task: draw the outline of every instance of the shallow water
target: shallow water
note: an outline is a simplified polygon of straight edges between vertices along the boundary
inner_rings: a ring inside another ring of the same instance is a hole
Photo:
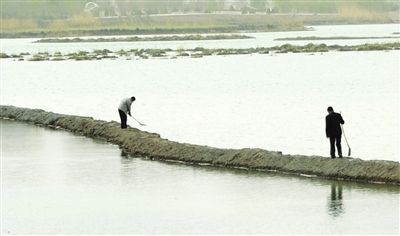
[[[195,233],[232,234],[312,234],[399,234],[399,202],[400,186],[378,185],[325,180],[270,173],[265,173],[171,164],[124,156],[116,146],[64,132],[11,121],[1,120],[2,179],[2,221],[4,234],[163,234]]]
[[[249,39],[230,40],[174,41],[138,42],[119,42],[97,43],[31,43],[38,39],[0,39],[2,46],[1,51],[8,54],[26,52],[32,53],[45,52],[59,52],[66,53],[80,51],[91,51],[99,49],[108,49],[114,51],[122,49],[127,50],[134,48],[151,48],[192,49],[196,47],[215,48],[241,48],[264,47],[270,47],[287,43],[295,45],[307,45],[310,41],[273,41],[278,38],[315,36],[320,37],[347,36],[345,37],[395,37],[394,32],[399,32],[400,24],[379,24],[377,25],[338,25],[312,26],[312,31],[271,32],[257,33],[241,33],[255,38]],[[357,45],[367,43],[394,42],[399,42],[400,39],[359,39],[355,40],[314,40],[310,42],[317,44],[324,43],[328,45]],[[107,38],[120,36],[103,36]],[[94,37],[83,37],[84,38],[93,38]],[[101,36],[95,36],[97,38]]]

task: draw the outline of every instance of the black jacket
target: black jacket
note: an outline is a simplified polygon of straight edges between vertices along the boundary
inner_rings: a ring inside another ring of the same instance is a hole
[[[339,113],[338,113],[333,112],[326,116],[326,136],[329,137],[333,137],[340,136],[342,133],[340,125],[345,123],[342,117]]]

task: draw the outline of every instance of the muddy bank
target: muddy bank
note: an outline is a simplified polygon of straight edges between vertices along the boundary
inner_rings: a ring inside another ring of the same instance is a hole
[[[161,138],[158,134],[144,132],[134,128],[123,130],[119,128],[119,123],[96,120],[90,117],[85,117],[59,114],[36,109],[21,108],[10,106],[0,106],[0,117],[51,127],[57,127],[89,137],[101,139],[120,146],[123,151],[130,155],[146,157],[159,160],[184,162],[190,164],[209,165],[236,168],[243,168],[264,171],[279,171],[289,173],[312,175],[326,178],[343,179],[356,181],[386,183],[400,185],[400,163],[392,161],[364,161],[360,159],[331,159],[318,156],[284,155],[279,152],[270,151],[259,149],[221,149],[204,146],[180,143]]]

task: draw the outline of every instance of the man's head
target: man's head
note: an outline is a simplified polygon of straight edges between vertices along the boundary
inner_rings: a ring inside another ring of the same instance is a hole
[[[131,100],[132,102],[136,100],[137,99],[133,96],[132,95]]]
[[[327,108],[328,113],[330,113],[334,112],[333,108],[330,106]]]

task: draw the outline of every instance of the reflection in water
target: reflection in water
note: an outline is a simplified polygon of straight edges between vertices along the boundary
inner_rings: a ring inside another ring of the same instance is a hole
[[[2,144],[3,203],[2,218],[4,234],[191,234],[336,234],[398,234],[400,186],[382,185],[302,177],[271,172],[263,172],[205,166],[197,167],[170,162],[152,161],[123,153],[114,145],[108,145],[62,131],[57,131],[12,121],[4,121],[0,120]],[[342,214],[342,186],[347,190],[346,201],[346,215]],[[326,195],[332,183],[332,197]],[[287,222],[291,222],[291,227],[287,227]]]
[[[342,184],[338,182],[335,181],[331,183],[331,193],[328,205],[328,214],[334,217],[337,217],[344,213],[344,211],[342,199]]]

